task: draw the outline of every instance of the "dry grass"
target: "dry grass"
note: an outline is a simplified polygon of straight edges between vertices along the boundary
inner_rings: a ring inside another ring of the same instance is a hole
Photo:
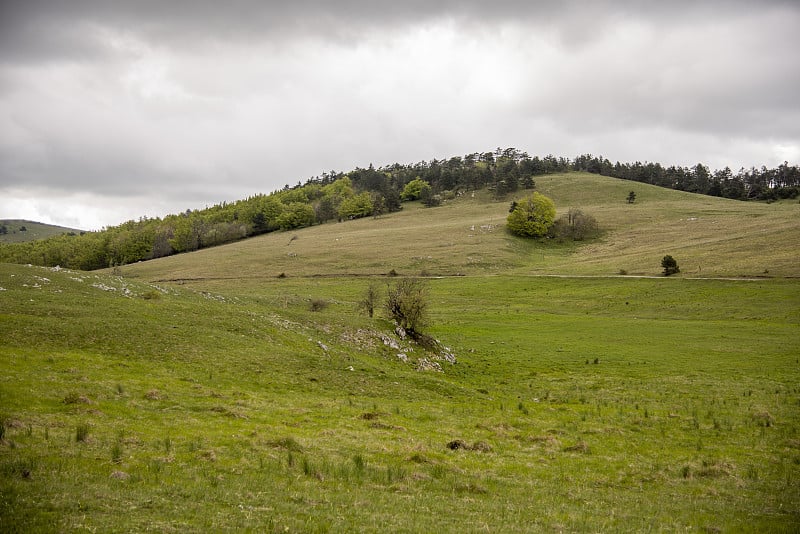
[[[406,203],[400,213],[339,223],[330,223],[297,231],[288,245],[286,233],[279,232],[216,248],[123,267],[122,274],[152,280],[186,280],[224,278],[274,278],[285,272],[286,277],[345,275],[388,275],[392,270],[402,275],[458,275],[491,274],[510,270],[528,274],[615,275],[624,270],[630,275],[659,276],[661,259],[666,253],[676,257],[683,276],[704,277],[800,276],[794,244],[800,245],[800,203],[748,203],[673,191],[657,187],[582,173],[538,177],[537,189],[554,199],[560,214],[575,206],[595,216],[605,232],[600,241],[559,245],[549,242],[532,242],[509,236],[504,226],[511,197],[505,201],[493,201],[483,192],[468,194],[438,208],[426,209],[418,203]],[[625,199],[629,190],[636,190],[637,202],[629,205]]]

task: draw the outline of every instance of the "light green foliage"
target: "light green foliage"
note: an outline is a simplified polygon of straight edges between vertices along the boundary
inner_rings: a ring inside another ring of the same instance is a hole
[[[238,218],[240,218],[251,225],[256,233],[261,233],[272,230],[278,227],[278,220],[286,207],[276,198],[272,196],[259,195],[242,204],[240,208],[241,213],[237,213]]]
[[[517,202],[515,208],[507,218],[507,226],[510,232],[516,235],[524,237],[541,237],[547,234],[555,219],[556,211],[554,202],[549,198],[535,191],[533,194]]]
[[[315,213],[313,207],[307,203],[299,202],[293,202],[288,204],[283,212],[279,217],[277,221],[278,226],[284,230],[293,229],[310,226],[315,222]]]
[[[423,196],[423,194],[429,195],[431,187],[429,183],[419,178],[415,178],[415,179],[406,184],[401,195],[401,200],[406,201],[411,201],[419,199]]]
[[[345,176],[336,180],[332,183],[323,187],[322,190],[325,195],[335,197],[341,200],[352,196],[355,194],[352,186],[352,183],[349,177]]]
[[[367,192],[362,193],[346,198],[341,202],[338,213],[341,218],[348,218],[350,219],[363,217],[371,215],[373,211],[373,203],[371,194]]]

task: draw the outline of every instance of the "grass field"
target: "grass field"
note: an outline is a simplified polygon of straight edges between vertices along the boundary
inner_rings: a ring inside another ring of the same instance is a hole
[[[575,207],[595,216],[605,233],[601,239],[590,243],[558,244],[525,241],[508,235],[504,227],[511,198],[493,202],[485,192],[466,195],[435,209],[425,209],[417,203],[405,204],[403,211],[382,217],[327,224],[292,232],[279,232],[203,251],[122,267],[122,274],[143,279],[252,278],[274,277],[284,272],[287,276],[378,275],[394,270],[401,274],[469,274],[482,275],[512,272],[522,274],[616,275],[622,270],[631,275],[659,276],[663,255],[670,254],[677,260],[685,277],[800,277],[800,203],[748,203],[668,190],[653,186],[582,173],[537,177],[537,189],[554,199],[560,215]],[[630,189],[637,193],[637,202],[629,205],[625,200]]]
[[[117,272],[89,273],[0,264],[0,474],[0,528],[5,532],[115,531],[402,532],[459,531],[796,532],[800,519],[800,291],[795,277],[791,246],[736,260],[734,240],[759,246],[758,231],[749,223],[718,236],[698,225],[678,243],[667,239],[689,217],[727,221],[737,217],[786,222],[782,242],[791,243],[798,230],[790,220],[798,206],[738,204],[679,196],[635,184],[640,205],[623,204],[631,184],[599,179],[590,195],[570,176],[536,181],[561,206],[578,205],[607,225],[604,240],[580,246],[518,242],[500,228],[508,206],[476,195],[430,211],[410,205],[401,214],[270,235],[205,251],[120,268]],[[371,282],[386,287],[392,268],[400,274],[465,275],[429,277],[430,333],[450,348],[458,360],[454,365],[395,335],[388,319],[358,313],[356,305]],[[716,239],[716,256],[702,267],[702,276],[744,274],[751,280],[695,279],[684,258],[701,258],[702,242]],[[613,246],[645,212],[663,218],[646,239],[632,239],[615,256]],[[676,278],[619,277],[618,270],[657,276],[662,255],[672,252],[685,271]],[[421,358],[440,364],[442,372],[415,370]],[[594,198],[601,194],[619,200],[619,207]],[[539,274],[604,275],[559,277]]]

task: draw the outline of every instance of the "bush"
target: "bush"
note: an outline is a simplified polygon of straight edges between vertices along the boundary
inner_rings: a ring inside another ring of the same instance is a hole
[[[661,265],[663,269],[663,276],[669,276],[680,272],[680,270],[676,260],[670,255],[667,255],[662,258]]]
[[[599,227],[595,218],[591,215],[583,213],[580,209],[570,209],[568,214],[564,215],[554,222],[553,226],[548,230],[548,236],[560,240],[565,240],[569,239],[577,241],[595,237],[599,234]]]
[[[386,304],[386,309],[389,315],[396,323],[413,337],[419,337],[419,329],[425,325],[427,317],[427,287],[424,282],[418,279],[405,278],[400,280],[393,286],[389,286]]]

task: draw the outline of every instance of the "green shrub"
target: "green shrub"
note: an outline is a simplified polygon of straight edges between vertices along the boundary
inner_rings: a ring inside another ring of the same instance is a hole
[[[535,191],[532,195],[518,202],[510,214],[507,219],[507,225],[510,232],[521,237],[542,237],[546,235],[555,221],[556,210],[554,202],[549,198]]]

